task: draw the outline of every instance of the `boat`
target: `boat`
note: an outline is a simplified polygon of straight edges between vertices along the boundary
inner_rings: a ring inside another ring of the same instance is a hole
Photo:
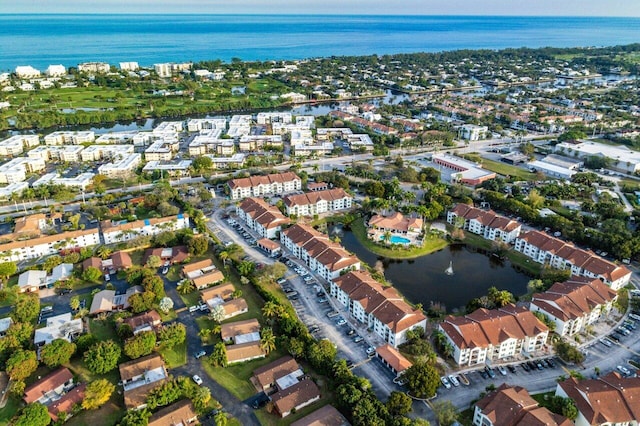
[[[449,267],[445,270],[445,274],[449,275],[453,275],[454,273],[452,265],[452,261],[450,261],[450,263]]]

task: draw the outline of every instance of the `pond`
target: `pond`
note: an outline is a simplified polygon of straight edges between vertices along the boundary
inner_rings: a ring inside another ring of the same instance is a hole
[[[344,247],[353,252],[363,261],[377,269],[383,266],[385,277],[412,303],[421,303],[426,310],[433,303],[444,305],[449,313],[457,309],[463,309],[470,300],[485,295],[490,287],[494,286],[501,290],[508,290],[516,296],[525,294],[530,277],[514,268],[509,261],[478,252],[462,244],[451,245],[437,252],[411,260],[397,260],[380,257],[364,248],[350,231],[346,230],[339,236]],[[448,275],[444,272],[452,263],[453,275]]]

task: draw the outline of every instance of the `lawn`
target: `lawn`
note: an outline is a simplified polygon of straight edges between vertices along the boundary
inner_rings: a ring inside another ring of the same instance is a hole
[[[175,368],[180,366],[186,364],[187,354],[186,341],[182,343],[171,347],[161,347],[158,352],[161,354],[166,363],[168,368]]]
[[[378,255],[390,258],[401,259],[410,259],[420,257],[442,249],[448,245],[447,241],[439,237],[427,236],[422,247],[402,248],[391,248],[380,245],[370,240],[367,236],[367,232],[363,218],[359,218],[351,223],[351,230],[356,237],[359,243],[368,250]]]
[[[110,339],[119,342],[119,338],[114,328],[111,323],[107,320],[103,320],[91,319],[89,327],[90,329],[90,333],[95,336],[98,341],[108,340]]]
[[[4,408],[0,409],[0,425],[4,426],[9,424],[9,422],[21,407],[22,405],[21,401],[16,398],[12,396],[9,396],[6,404]]]
[[[196,290],[193,291],[187,294],[180,294],[180,296],[183,301],[187,307],[191,306],[196,305],[199,303],[200,299],[200,292]]]
[[[513,178],[517,178],[519,180],[533,181],[538,180],[535,173],[532,173],[519,167],[488,159],[483,158],[476,154],[468,154],[463,156],[472,161],[479,162],[483,168],[494,172],[504,176],[509,176]]]

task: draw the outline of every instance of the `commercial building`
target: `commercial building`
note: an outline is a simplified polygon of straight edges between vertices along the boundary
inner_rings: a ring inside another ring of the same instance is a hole
[[[384,287],[374,279],[367,271],[352,271],[343,275],[333,278],[330,285],[330,293],[340,304],[348,309],[350,315],[375,333],[385,341],[395,348],[407,341],[406,332],[419,327],[426,328],[426,318],[420,309],[415,309],[410,306],[393,287]]]
[[[612,163],[610,167],[632,174],[640,170],[640,152],[631,149],[621,145],[616,146],[608,145],[590,141],[581,141],[579,142],[563,142],[555,145],[554,152],[571,157],[576,157],[584,159],[592,156],[610,159]]]
[[[302,194],[290,195],[283,198],[284,203],[287,215],[308,216],[330,212],[345,210],[352,207],[353,197],[347,193],[343,188],[334,188],[321,191],[315,191]]]
[[[23,153],[26,148],[27,150],[40,144],[40,141],[38,135],[15,135],[1,141],[0,142],[0,156],[15,156],[19,155]]]
[[[540,171],[546,175],[554,178],[566,180],[570,180],[577,172],[571,169],[566,168],[555,164],[549,163],[545,161],[540,161],[536,160],[528,163],[527,165],[532,172]]]
[[[454,349],[453,358],[458,365],[470,366],[482,364],[488,361],[498,361],[520,354],[531,354],[541,350],[546,343],[549,332],[549,328],[527,309],[511,304],[499,309],[489,310],[481,308],[466,316],[447,316],[438,328],[445,336]]]
[[[240,199],[248,197],[259,197],[267,195],[274,195],[281,194],[302,189],[302,181],[294,172],[284,172],[284,173],[272,174],[261,176],[253,176],[244,178],[233,179],[227,182],[232,199]]]
[[[626,285],[631,277],[631,271],[625,267],[606,260],[589,251],[578,248],[571,243],[566,242],[537,230],[531,230],[518,237],[515,241],[514,249],[522,253],[536,262],[549,265],[554,268],[564,270],[569,268],[571,275],[600,279],[616,291]]]
[[[451,182],[459,182],[473,186],[478,185],[485,181],[495,178],[496,174],[481,168],[481,167],[471,162],[458,157],[446,154],[432,154],[432,162],[437,165],[454,171],[451,176]]]
[[[178,214],[178,215],[159,218],[153,218],[124,223],[108,221],[104,221],[100,224],[105,245],[110,244],[127,241],[142,236],[152,236],[165,231],[174,231],[189,228],[189,216],[185,214]]]
[[[520,234],[522,225],[518,222],[497,214],[490,210],[484,210],[465,204],[458,204],[456,207],[447,213],[447,222],[454,225],[460,220],[464,219],[463,229],[475,234],[480,235],[487,239],[494,241],[501,241],[507,243],[512,243]]]
[[[617,293],[599,279],[580,277],[575,277],[563,283],[556,283],[545,292],[533,294],[529,309],[533,312],[540,312],[556,324],[554,332],[561,336],[571,336],[580,332],[590,325],[607,318],[617,298]]]
[[[256,232],[264,238],[275,239],[283,226],[290,224],[291,220],[283,215],[277,207],[270,205],[260,198],[245,198],[236,208],[236,212],[240,220],[246,223],[248,227]]]

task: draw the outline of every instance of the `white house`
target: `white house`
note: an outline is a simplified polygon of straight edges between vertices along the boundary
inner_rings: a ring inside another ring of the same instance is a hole
[[[508,243],[512,243],[519,235],[521,231],[521,223],[503,216],[499,215],[492,211],[483,210],[466,204],[458,204],[456,207],[447,213],[447,222],[455,226],[458,217],[463,218],[464,222],[463,228],[474,234],[480,235],[487,239],[494,241],[500,241]]]
[[[43,346],[50,343],[56,339],[63,339],[69,342],[73,341],[76,338],[83,332],[83,319],[73,319],[72,314],[69,312],[67,313],[51,317],[46,320],[46,326],[35,330],[34,343],[37,347]]]
[[[309,192],[302,194],[290,195],[283,198],[286,209],[287,215],[310,216],[327,212],[331,212],[345,210],[352,207],[353,197],[347,193],[343,188],[334,188],[325,190]]]

